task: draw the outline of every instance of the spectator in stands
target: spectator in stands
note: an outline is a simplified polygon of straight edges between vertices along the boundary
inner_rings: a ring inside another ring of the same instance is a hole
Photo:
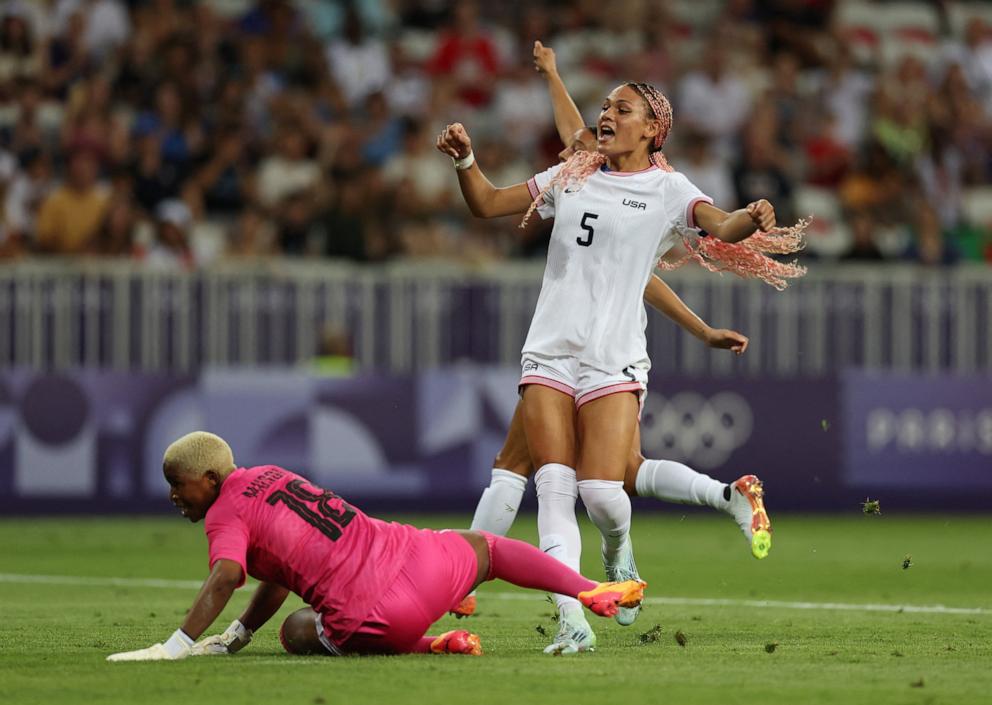
[[[105,217],[96,239],[94,249],[98,255],[111,257],[132,257],[135,253],[135,235],[140,216],[129,191],[126,187],[122,192],[116,189],[109,202]]]
[[[57,141],[52,131],[46,129],[42,119],[42,93],[40,85],[28,79],[24,79],[17,82],[15,89],[17,97],[12,124],[4,127],[0,132],[2,143],[16,154],[37,151],[43,151],[56,146]]]
[[[792,208],[793,180],[789,177],[792,168],[790,152],[782,147],[777,140],[779,129],[777,113],[773,104],[761,100],[755,106],[744,134],[742,157],[734,171],[734,182],[738,203],[749,203],[763,197],[775,200],[777,217],[784,222],[795,221]]]
[[[7,255],[24,253],[36,249],[37,242],[36,225],[36,216],[40,205],[51,191],[52,185],[50,159],[45,152],[38,150],[30,150],[22,153],[20,160],[20,168],[7,188],[4,198],[3,210],[5,235],[3,248]]]
[[[149,268],[164,271],[180,271],[192,269],[195,263],[189,240],[189,231],[192,224],[192,215],[188,207],[180,200],[172,199],[161,202],[156,209],[155,214],[156,231],[154,241],[143,258]]]
[[[813,77],[818,95],[814,104],[816,112],[824,111],[834,116],[837,122],[836,137],[851,149],[858,147],[863,141],[867,129],[869,101],[875,82],[872,76],[856,67],[850,49],[846,43],[841,41],[831,41],[830,45],[831,49],[827,65],[815,72]]]
[[[216,145],[212,153],[187,184],[184,190],[184,199],[192,205],[194,212],[201,216],[207,213],[228,218],[232,218],[255,198],[253,165],[243,129],[240,124],[222,124],[217,131]]]
[[[280,129],[276,141],[276,152],[262,160],[259,166],[257,189],[259,204],[271,214],[275,214],[288,197],[303,194],[309,198],[315,198],[321,175],[318,163],[309,156],[310,148],[306,137],[297,124],[286,124]]]
[[[444,164],[443,160],[437,159],[426,131],[421,123],[413,119],[405,119],[402,151],[391,158],[383,169],[383,181],[389,191],[390,209],[402,217],[419,219],[446,212],[452,207],[455,183],[451,179],[450,164]]]
[[[968,85],[984,108],[987,117],[992,117],[992,28],[979,16],[968,21],[962,42],[952,46],[950,50],[951,60],[962,65]]]
[[[859,210],[848,216],[848,222],[851,228],[852,240],[850,249],[841,256],[841,260],[867,262],[877,262],[884,261],[885,257],[874,240],[874,234],[877,223],[865,210]]]
[[[110,59],[114,53],[124,45],[129,36],[131,28],[129,16],[122,2],[118,0],[60,0],[57,12],[64,11],[72,12],[71,8],[83,13],[85,30],[83,37],[85,47],[91,59],[97,64]]]
[[[66,255],[92,251],[95,238],[104,220],[108,203],[108,195],[106,189],[98,183],[98,161],[91,152],[83,150],[72,154],[69,159],[66,182],[56,189],[42,202],[37,220],[38,245],[41,250],[55,254]]]
[[[713,45],[706,53],[702,68],[690,72],[683,78],[678,91],[678,105],[681,125],[701,133],[712,140],[715,153],[726,160],[735,156],[735,137],[748,118],[752,102],[751,95],[745,83],[727,65],[725,48]]]
[[[231,228],[228,240],[228,254],[237,257],[259,257],[272,256],[278,254],[275,239],[275,233],[271,223],[265,216],[264,212],[257,208],[249,207],[242,211],[238,219]]]
[[[520,241],[541,248],[540,225],[528,236],[501,222],[467,224],[445,195],[455,183],[437,159],[414,144],[454,100],[474,108],[468,116],[478,128],[477,158],[510,177],[552,162],[560,148],[556,134],[544,129],[550,110],[528,67],[516,63],[537,36],[553,44],[574,96],[589,118],[598,110],[603,77],[624,74],[671,85],[680,127],[673,136],[674,163],[720,202],[734,203],[745,192],[789,194],[802,182],[838,191],[854,230],[867,234],[852,256],[899,256],[908,250],[918,259],[943,262],[957,248],[976,258],[985,244],[961,247],[959,193],[992,182],[992,35],[984,22],[974,19],[936,60],[860,66],[829,25],[830,0],[730,0],[691,7],[648,8],[642,0],[595,3],[484,4],[473,0],[351,0],[347,2],[245,1],[246,13],[230,16],[234,4],[170,0],[3,0],[0,7],[0,160],[20,164],[2,194],[7,248],[42,246],[47,251],[125,253],[136,221],[153,218],[161,202],[182,198],[209,233],[241,221],[249,235],[231,244],[232,253],[314,253],[371,260],[410,255],[480,258],[520,255]],[[61,165],[80,152],[96,155],[105,175],[127,171],[130,196],[113,196],[92,229],[77,220],[40,232],[64,206],[71,177],[55,199],[45,163]],[[725,202],[727,165],[733,165],[734,194]],[[287,146],[286,126],[299,134]],[[873,165],[850,163],[864,154]]]
[[[365,202],[367,195],[367,171],[336,174],[333,199],[331,206],[318,223],[319,238],[323,256],[348,259],[355,261],[366,261],[369,257],[366,239],[376,226],[377,219],[369,211]]]
[[[63,27],[60,23],[54,23],[58,31],[49,44],[48,69],[43,76],[50,92],[60,98],[64,98],[68,87],[85,73],[91,62],[85,46],[84,33],[86,28],[84,15],[78,10],[70,13]]]
[[[382,91],[391,80],[391,70],[388,52],[383,42],[366,34],[358,7],[349,3],[345,12],[343,35],[341,39],[331,41],[327,47],[326,54],[329,69],[349,107],[353,109],[360,107],[371,94]]]
[[[403,133],[403,122],[391,113],[385,97],[382,93],[374,93],[367,97],[364,114],[361,118],[359,130],[362,135],[362,157],[366,163],[379,168],[387,163],[391,157],[399,151],[402,145]]]
[[[730,211],[736,209],[738,202],[731,170],[726,162],[711,153],[709,137],[695,131],[689,131],[682,136],[680,155],[674,166],[705,194],[712,198],[715,204],[722,209]]]
[[[848,172],[853,159],[851,149],[840,139],[837,119],[832,114],[812,112],[806,118],[808,122],[802,147],[806,162],[806,183],[817,186],[833,189],[839,186]]]
[[[165,162],[162,157],[161,139],[155,132],[138,132],[134,137],[134,149],[135,155],[128,167],[134,181],[134,192],[137,203],[148,213],[153,213],[160,201],[181,196],[183,173],[178,164]]]
[[[455,4],[450,27],[443,32],[438,42],[437,49],[429,63],[430,69],[434,76],[452,82],[456,94],[465,105],[475,108],[482,108],[490,105],[495,78],[499,71],[499,58],[495,44],[486,32],[482,30],[479,19],[479,9],[475,0],[458,0]]]
[[[32,82],[38,79],[44,68],[43,46],[32,35],[31,27],[15,6],[5,6],[0,22],[0,98],[9,99],[13,88],[18,81],[28,80]]]

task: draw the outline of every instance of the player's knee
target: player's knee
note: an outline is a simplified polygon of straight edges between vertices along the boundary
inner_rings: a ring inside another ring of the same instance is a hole
[[[280,628],[279,636],[282,646],[288,653],[296,655],[306,655],[326,652],[318,637],[314,611],[308,607],[292,613],[285,619]]]
[[[514,456],[501,451],[494,460],[493,468],[503,469],[526,478],[530,477],[533,473],[533,467],[529,455],[525,456]]]
[[[525,444],[521,445],[508,439],[507,443],[501,448],[495,458],[493,467],[509,471],[526,478],[531,476],[533,472],[533,467],[529,451]]]
[[[624,489],[627,494],[631,496],[637,496],[636,487],[636,480],[640,467],[645,459],[642,453],[638,450],[629,455],[624,477]]]

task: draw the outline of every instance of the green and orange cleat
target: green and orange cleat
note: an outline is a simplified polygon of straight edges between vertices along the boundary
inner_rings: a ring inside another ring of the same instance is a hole
[[[454,607],[449,612],[449,613],[460,619],[474,615],[476,608],[476,598],[474,594],[470,594],[464,598]]]
[[[621,582],[611,582],[601,583],[591,590],[579,593],[577,597],[584,606],[599,616],[606,617],[614,617],[621,607],[632,608],[639,606],[644,598],[643,592],[648,584],[642,580],[628,580]]]
[[[459,654],[477,656],[483,655],[480,637],[465,630],[453,630],[440,635],[431,643],[430,652],[437,654]]]
[[[772,529],[770,520],[764,506],[763,498],[764,494],[763,485],[756,475],[746,475],[739,478],[731,484],[731,495],[729,511],[733,516],[750,545],[752,554],[757,560],[767,557],[771,547],[771,537]]]

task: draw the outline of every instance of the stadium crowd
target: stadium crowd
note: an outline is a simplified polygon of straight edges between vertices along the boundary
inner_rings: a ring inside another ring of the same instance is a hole
[[[471,218],[458,196],[452,164],[433,149],[433,137],[444,123],[458,120],[470,125],[478,158],[495,184],[519,183],[556,160],[560,149],[543,78],[534,71],[530,50],[536,38],[555,49],[560,72],[586,118],[593,122],[603,95],[622,78],[649,81],[672,97],[676,125],[666,151],[671,162],[726,210],[763,196],[776,204],[780,222],[815,213],[809,256],[845,260],[946,262],[992,259],[988,185],[992,170],[992,23],[981,17],[983,3],[896,3],[925,10],[919,21],[878,27],[871,20],[891,12],[890,3],[834,0],[587,0],[481,3],[470,0],[368,0],[313,2],[281,0],[5,0],[0,9],[0,258],[37,254],[130,257],[164,269],[191,268],[225,258],[275,255],[346,258],[359,261],[436,257],[475,261],[539,255],[546,241],[546,226],[519,230],[516,219],[485,221]]]

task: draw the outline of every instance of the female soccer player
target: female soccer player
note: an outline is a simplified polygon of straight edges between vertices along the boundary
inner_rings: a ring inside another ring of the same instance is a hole
[[[538,488],[540,547],[576,566],[574,504],[576,483],[590,517],[601,532],[607,574],[636,574],[629,539],[630,501],[622,486],[627,457],[632,444],[649,362],[645,348],[643,308],[640,301],[655,264],[680,238],[689,243],[687,232],[699,227],[720,241],[735,243],[759,230],[770,231],[775,227],[774,210],[766,200],[758,201],[730,214],[717,208],[683,176],[672,171],[660,150],[671,127],[671,109],[665,96],[645,83],[624,83],[606,97],[597,125],[597,153],[576,153],[563,165],[555,166],[526,182],[506,188],[494,188],[475,162],[470,138],[462,124],[449,125],[437,140],[437,148],[453,158],[464,198],[475,216],[498,217],[536,210],[543,217],[555,217],[543,286],[522,355],[522,420]],[[751,248],[699,247],[692,254],[706,266],[718,268],[706,255],[722,254],[724,265],[740,264],[738,271],[768,279],[770,265]],[[787,241],[797,233],[785,233]]]
[[[770,548],[771,524],[763,503],[763,487],[755,475],[746,475],[727,485],[676,461],[648,460],[641,454],[639,434],[636,430],[624,477],[624,490],[631,496],[647,496],[670,502],[708,506],[729,513],[743,533],[753,555],[760,559],[766,557]],[[519,404],[513,415],[507,438],[494,463],[490,485],[485,489],[476,509],[471,528],[505,535],[515,519],[528,479],[535,472],[524,437]],[[565,146],[558,158],[564,162],[577,152],[596,149],[595,127],[585,125],[557,70],[554,51],[537,41],[533,50],[535,69],[547,79],[557,131]],[[711,347],[727,349],[743,355],[749,339],[734,331],[711,328],[695,315],[661,279],[653,274],[644,292],[644,302],[661,312]],[[574,635],[581,634],[579,641],[566,647],[569,651],[594,644],[595,636],[579,611],[569,626],[556,636],[575,642]],[[451,611],[458,617],[474,614],[476,603],[475,594],[471,594]],[[557,650],[560,644],[554,642],[548,650]],[[624,610],[624,617],[637,616]]]
[[[110,655],[109,661],[163,660],[210,653],[234,653],[249,642],[252,634],[274,615],[292,591],[311,606],[293,613],[283,623],[279,638],[289,653],[452,653],[481,654],[480,638],[461,629],[436,636],[424,636],[425,631],[457,601],[482,581],[499,578],[523,587],[572,595],[597,615],[614,616],[620,606],[631,607],[641,603],[645,582],[595,583],[526,543],[475,531],[433,531],[371,518],[333,494],[286,470],[273,466],[237,469],[230,446],[217,435],[196,431],[177,440],[164,453],[163,470],[170,487],[170,499],[192,523],[205,519],[211,571],[184,622],[167,641],[144,649]],[[221,613],[236,588],[243,584],[248,574],[261,582],[245,612],[222,634],[194,643]]]

